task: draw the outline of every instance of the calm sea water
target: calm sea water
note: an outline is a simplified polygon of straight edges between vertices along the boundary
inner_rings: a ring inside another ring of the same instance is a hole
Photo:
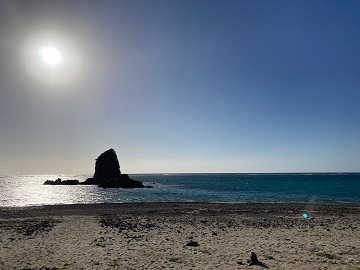
[[[59,177],[63,179],[77,179],[82,181],[91,175],[35,175],[13,176],[0,176],[0,206],[12,207],[21,206],[86,203],[157,202],[228,202],[232,203],[239,202],[291,202],[314,203],[345,204],[360,204],[360,173],[337,173],[332,174],[145,174],[131,175],[132,179],[140,180],[155,188],[149,189],[102,189],[95,186],[47,186],[42,184],[46,179],[54,180]]]

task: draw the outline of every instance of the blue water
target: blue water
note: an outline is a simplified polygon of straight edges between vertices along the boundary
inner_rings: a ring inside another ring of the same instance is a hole
[[[240,202],[269,202],[274,203],[278,202],[285,203],[289,202],[341,204],[355,204],[360,205],[360,173],[337,173],[332,174],[145,174],[131,175],[132,179],[141,180],[147,185],[153,185],[153,189],[102,189],[95,186],[43,186],[43,182],[48,179],[54,180],[59,177],[63,179],[77,179],[81,181],[85,180],[90,175],[38,175],[16,176],[0,176],[0,206],[12,207],[51,204],[99,203],[144,202],[228,202],[233,203]]]

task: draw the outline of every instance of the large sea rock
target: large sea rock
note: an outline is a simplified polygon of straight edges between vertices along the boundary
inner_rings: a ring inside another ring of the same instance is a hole
[[[77,180],[67,180],[63,181],[60,178],[54,181],[50,180],[45,181],[44,185],[75,185],[79,184],[88,185],[96,185],[103,188],[143,188],[145,187],[141,181],[134,180],[130,178],[127,174],[121,174],[120,167],[116,153],[114,149],[109,149],[103,153],[96,159],[94,176],[92,178],[88,178],[85,182],[80,182]]]
[[[91,178],[89,178],[84,182],[82,184],[98,185],[99,187],[108,188],[141,188],[145,187],[141,181],[134,180],[130,178],[127,174],[121,174],[120,167],[116,153],[114,149],[109,149],[103,153],[96,159],[94,176]]]

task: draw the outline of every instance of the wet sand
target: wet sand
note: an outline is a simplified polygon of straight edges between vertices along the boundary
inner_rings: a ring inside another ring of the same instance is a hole
[[[15,208],[0,208],[0,269],[44,270],[67,269],[267,269],[360,269],[360,206],[319,205],[299,204],[219,204],[197,203],[131,203],[121,204],[68,205]],[[247,261],[252,251],[256,253],[261,264],[249,266]],[[303,213],[307,214],[309,218],[303,219]]]

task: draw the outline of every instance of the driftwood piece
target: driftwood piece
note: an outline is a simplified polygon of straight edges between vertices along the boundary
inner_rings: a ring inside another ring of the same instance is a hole
[[[249,261],[248,259],[249,266],[254,265],[260,265],[261,263],[262,262],[258,261],[257,256],[254,252],[251,252],[251,256]]]
[[[251,256],[249,260],[247,261],[249,266],[255,265],[268,269],[270,268],[265,264],[261,262],[257,259],[257,255],[253,252],[251,252]]]

